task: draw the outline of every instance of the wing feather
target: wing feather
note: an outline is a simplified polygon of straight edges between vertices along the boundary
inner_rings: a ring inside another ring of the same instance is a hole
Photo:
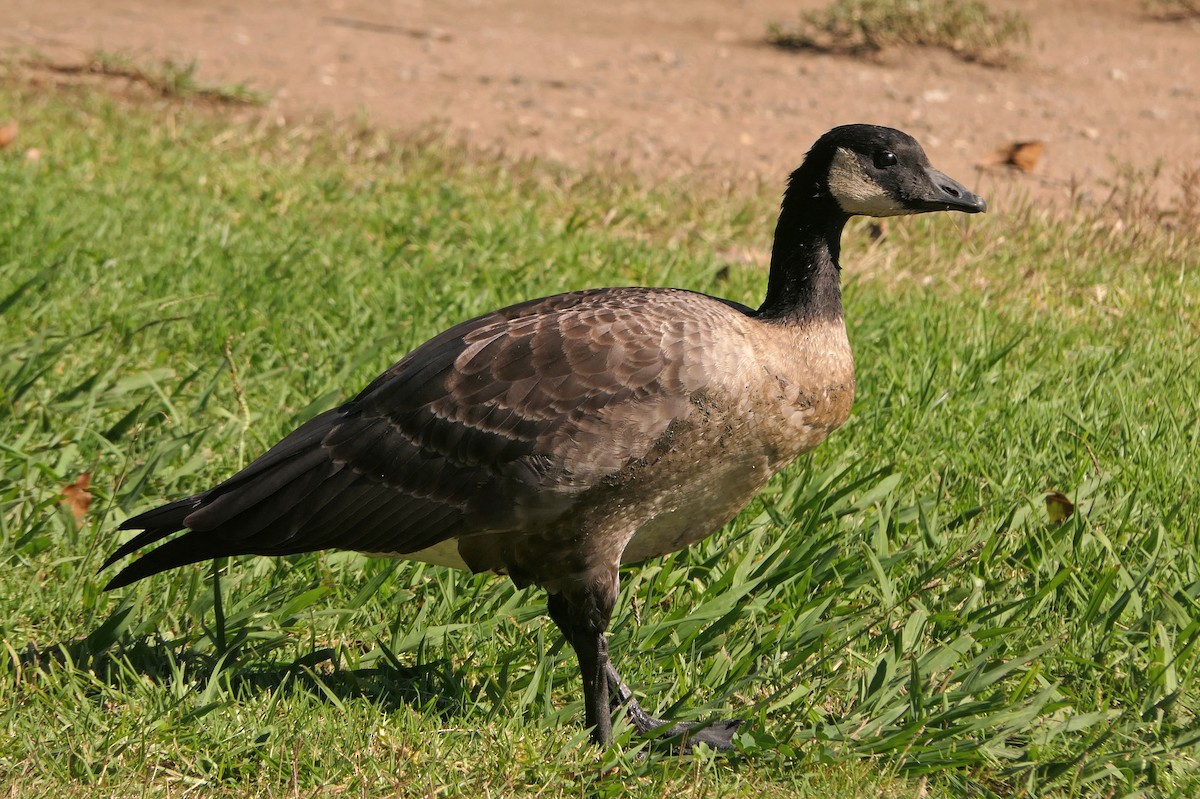
[[[113,580],[112,587],[182,563],[228,554],[285,554],[332,547],[391,553],[415,552],[453,537],[525,529],[568,513],[576,496],[650,451],[674,420],[688,413],[692,396],[704,388],[705,370],[696,367],[692,351],[704,348],[712,315],[731,313],[729,306],[678,290],[608,289],[559,295],[507,308],[455,326],[413,351],[343,406],[310,420],[241,472],[211,490],[129,519],[121,528],[145,530],[117,551],[109,562],[185,527],[188,532],[130,566]]]

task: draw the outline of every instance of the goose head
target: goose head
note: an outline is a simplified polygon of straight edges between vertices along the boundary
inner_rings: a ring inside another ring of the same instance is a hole
[[[987,207],[986,201],[931,165],[923,149],[913,137],[899,130],[874,125],[854,124],[836,127],[825,134],[814,144],[803,164],[792,176],[791,186],[808,202],[827,198],[846,216],[861,215],[879,217],[915,214],[938,211],[985,212]]]

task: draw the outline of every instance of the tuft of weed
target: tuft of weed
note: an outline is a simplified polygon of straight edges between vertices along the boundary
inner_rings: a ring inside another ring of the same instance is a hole
[[[265,93],[240,82],[216,85],[201,82],[197,77],[198,63],[194,59],[183,61],[167,58],[156,64],[144,64],[125,53],[97,50],[83,63],[47,63],[40,65],[55,72],[70,75],[90,75],[111,78],[119,78],[143,85],[162,97],[182,99],[201,99],[217,103],[240,105],[265,105],[268,99]]]
[[[783,48],[855,55],[872,55],[892,46],[907,45],[945,49],[964,60],[998,66],[1009,64],[1016,58],[1015,47],[1029,42],[1030,26],[1024,15],[1017,11],[993,12],[983,0],[836,0],[825,9],[802,12],[794,25],[770,23],[767,38],[770,43]]]
[[[1200,18],[1200,0],[1143,0],[1143,4],[1146,10],[1152,17],[1166,21],[1176,21]]]

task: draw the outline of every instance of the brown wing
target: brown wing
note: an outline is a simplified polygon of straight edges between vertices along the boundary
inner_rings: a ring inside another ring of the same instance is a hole
[[[507,308],[458,325],[427,342],[376,379],[353,400],[306,423],[241,472],[209,491],[125,521],[121,528],[146,530],[116,551],[108,563],[186,526],[190,532],[160,547],[129,566],[110,583],[111,588],[177,565],[228,554],[285,554],[331,548],[390,553],[415,552],[452,537],[526,529],[552,521],[570,509],[575,496],[647,453],[672,422],[688,412],[692,396],[706,381],[696,350],[704,349],[709,317],[731,312],[720,301],[678,290],[608,289],[559,295]]]

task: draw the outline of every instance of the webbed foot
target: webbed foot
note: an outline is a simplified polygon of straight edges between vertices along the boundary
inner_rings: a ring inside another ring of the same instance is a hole
[[[613,710],[622,709],[639,733],[652,736],[657,740],[668,744],[675,753],[689,754],[697,744],[704,744],[718,751],[727,751],[733,748],[733,737],[742,722],[741,720],[714,720],[710,722],[673,722],[655,717],[643,710],[610,663],[605,669],[608,682],[610,704]]]

